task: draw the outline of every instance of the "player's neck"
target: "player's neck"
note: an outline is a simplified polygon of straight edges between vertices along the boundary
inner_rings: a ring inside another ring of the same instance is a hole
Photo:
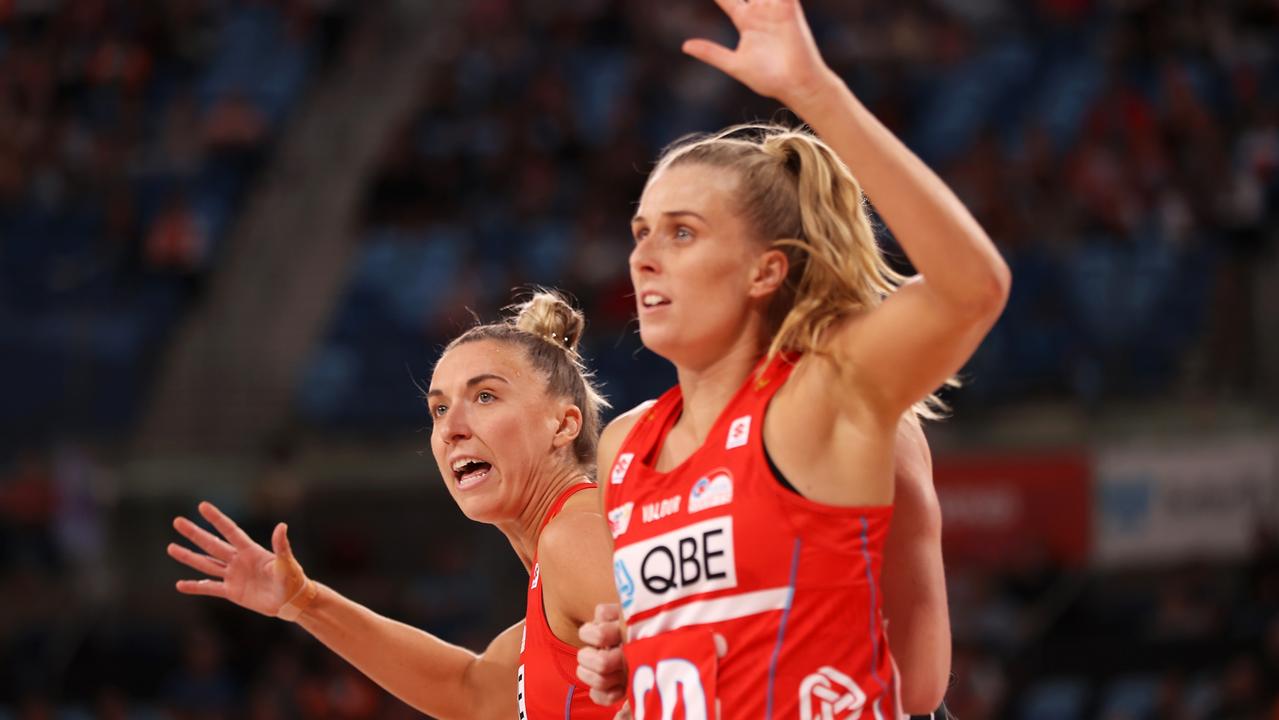
[[[749,341],[744,337],[726,352],[703,366],[696,368],[678,367],[677,372],[683,403],[681,416],[676,426],[679,432],[686,433],[699,447],[706,438],[715,422],[756,366],[763,351],[757,342]]]
[[[541,468],[530,475],[526,482],[531,490],[517,516],[507,521],[497,523],[497,527],[505,535],[527,570],[531,572],[543,524],[556,500],[570,487],[589,479],[579,467],[556,463],[554,467]]]

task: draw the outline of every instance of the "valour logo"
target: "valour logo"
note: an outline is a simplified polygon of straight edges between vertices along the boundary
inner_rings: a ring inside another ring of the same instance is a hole
[[[642,506],[642,519],[645,524],[667,517],[674,514],[678,513],[682,499],[682,496],[677,495],[657,502],[647,503]]]
[[[802,681],[799,691],[800,714],[801,720],[813,720],[817,718],[824,720],[858,720],[861,716],[866,700],[866,694],[851,677],[829,666],[823,666]]]
[[[634,505],[634,502],[628,502],[613,509],[608,512],[608,519],[612,536],[615,539],[626,533],[629,526]]]
[[[531,583],[529,587],[530,590],[537,588],[539,582],[540,576],[540,563],[535,563]]]
[[[731,503],[733,498],[733,482],[731,473],[727,469],[721,468],[713,471],[695,482],[690,492],[687,510],[689,514]]]
[[[623,453],[618,456],[612,469],[610,478],[612,484],[622,484],[634,458],[634,453]]]
[[[752,416],[749,415],[738,418],[732,421],[727,437],[725,447],[729,450],[745,446],[749,439]]]

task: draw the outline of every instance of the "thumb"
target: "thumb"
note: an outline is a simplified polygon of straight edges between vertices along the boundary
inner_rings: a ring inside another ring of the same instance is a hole
[[[734,64],[735,52],[717,43],[703,39],[691,39],[684,42],[682,48],[683,52],[730,75],[734,75],[730,69]]]
[[[274,552],[282,560],[290,563],[295,562],[289,541],[287,537],[287,525],[281,521],[274,529],[272,537],[272,543]]]

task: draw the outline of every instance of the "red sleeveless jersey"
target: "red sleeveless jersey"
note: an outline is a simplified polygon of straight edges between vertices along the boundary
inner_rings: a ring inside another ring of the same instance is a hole
[[[620,706],[606,707],[595,704],[589,697],[589,688],[576,679],[577,649],[555,636],[546,619],[538,559],[535,553],[528,592],[524,632],[521,642],[517,692],[519,720],[612,720]],[[568,499],[578,492],[597,486],[592,483],[582,483],[569,488],[556,499],[542,523],[542,531],[561,510]]]
[[[652,469],[662,442],[683,411],[679,387],[666,392],[637,422],[620,449],[607,479],[607,514],[615,543],[614,573],[628,630],[625,651],[631,673],[629,695],[637,720],[704,719],[762,718],[893,719],[901,717],[896,674],[884,631],[880,577],[883,546],[891,519],[891,506],[844,508],[821,505],[784,488],[772,471],[762,440],[764,416],[769,402],[786,380],[799,356],[781,356],[752,374],[722,412],[703,445],[675,469],[664,473]]]

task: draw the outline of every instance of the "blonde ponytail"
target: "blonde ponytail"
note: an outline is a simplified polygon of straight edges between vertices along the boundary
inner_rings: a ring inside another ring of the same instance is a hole
[[[844,318],[876,306],[899,287],[906,278],[889,267],[879,247],[861,187],[849,169],[828,145],[809,132],[768,124],[738,125],[712,135],[689,136],[665,150],[653,174],[669,167],[685,164],[701,164],[735,170],[739,175],[738,204],[761,241],[786,252],[790,265],[789,276],[770,306],[768,358],[786,350],[821,354],[825,332]],[[934,393],[913,408],[918,416],[937,420],[949,409]]]

